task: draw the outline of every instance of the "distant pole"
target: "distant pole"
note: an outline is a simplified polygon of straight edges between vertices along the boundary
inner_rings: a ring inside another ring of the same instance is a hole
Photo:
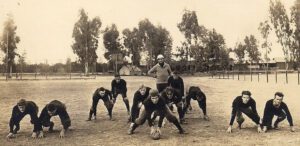
[[[7,33],[7,42],[6,55],[6,82],[8,79],[8,51],[9,43],[8,34],[8,30]]]
[[[286,72],[286,83],[288,83],[288,78],[287,69]]]
[[[269,79],[268,78],[268,69],[267,67],[266,74],[267,82],[267,84]]]
[[[47,59],[45,60],[46,66],[46,81],[48,78],[48,64]]]
[[[70,72],[69,77],[71,81],[71,76],[72,70],[71,72],[72,68],[72,61],[70,59],[70,63],[69,68],[70,69],[69,74]]]
[[[277,69],[275,72],[275,80],[277,84]]]
[[[36,64],[36,70],[35,75],[35,79],[37,79],[37,62]]]

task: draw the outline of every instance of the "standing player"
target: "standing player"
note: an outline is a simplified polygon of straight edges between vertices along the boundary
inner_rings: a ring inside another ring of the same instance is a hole
[[[97,108],[98,103],[100,99],[103,101],[106,108],[108,112],[110,120],[112,120],[112,107],[113,109],[112,93],[108,90],[102,87],[101,87],[97,89],[96,90],[93,95],[93,100],[92,105],[90,109],[89,116],[87,120],[87,121],[91,121],[92,115],[94,115],[94,119],[96,120]]]
[[[111,91],[113,94],[113,100],[114,104],[116,101],[116,97],[117,99],[118,94],[121,94],[123,99],[124,104],[125,103],[128,115],[130,115],[130,110],[129,101],[127,97],[127,87],[126,82],[123,78],[122,80],[119,74],[115,75],[115,79],[113,81],[112,79],[111,86]]]
[[[160,93],[161,92],[168,86],[168,78],[172,71],[171,70],[170,65],[164,62],[164,56],[160,54],[157,57],[158,63],[154,66],[148,71],[148,74],[156,73],[155,78],[156,76],[156,81],[157,89]]]
[[[50,122],[51,117],[58,115],[61,121],[61,123],[63,126],[63,128],[60,133],[59,137],[62,138],[65,136],[65,130],[66,132],[71,125],[71,121],[69,116],[66,110],[66,105],[61,102],[57,100],[53,100],[53,101],[46,105],[42,111],[39,118],[42,124],[42,126],[47,127],[49,127],[49,132],[52,132],[53,130],[54,124],[51,120]],[[43,132],[40,132],[40,136],[43,137]]]
[[[186,123],[184,119],[184,105],[182,100],[182,96],[181,98],[180,93],[175,90],[171,87],[167,87],[161,94],[161,96],[164,100],[168,106],[169,108],[173,106],[173,104],[175,104],[177,108],[178,113],[180,121],[181,124]]]
[[[20,99],[17,104],[13,107],[12,114],[9,124],[10,130],[9,135],[8,133],[7,138],[14,138],[17,133],[20,129],[20,121],[28,114],[29,114],[31,118],[31,122],[34,126],[33,132],[32,134],[32,138],[36,138],[38,133],[39,132],[43,129],[42,128],[38,119],[38,115],[37,117],[38,111],[38,107],[35,103],[31,101],[27,101],[24,99]]]
[[[141,108],[144,101],[149,95],[149,92],[151,88],[149,87],[147,87],[143,85],[141,85],[138,91],[135,92],[133,99],[133,103],[131,109],[131,122],[134,122],[136,118],[138,118],[140,112],[140,108]]]
[[[251,97],[251,92],[249,91],[243,91],[241,96],[236,97],[233,102],[232,105],[232,109],[231,118],[229,126],[227,130],[228,134],[232,132],[232,126],[236,115],[237,117],[237,121],[239,129],[241,129],[242,123],[243,123],[245,119],[243,118],[242,113],[243,113],[248,116],[251,120],[255,122],[257,126],[257,129],[258,133],[262,132],[259,121],[260,121],[260,118],[257,112],[256,108],[256,104],[255,100]]]
[[[158,131],[160,131],[164,117],[166,117],[168,121],[172,122],[177,128],[178,129],[180,134],[184,134],[185,132],[181,126],[179,122],[176,117],[172,114],[165,102],[159,95],[157,90],[155,89],[151,89],[149,94],[150,94],[149,98],[147,98],[144,102],[144,109],[141,113],[139,118],[138,118],[130,125],[130,129],[128,131],[128,135],[133,134],[134,130],[140,125],[144,124],[145,121],[148,120],[148,123],[152,130],[153,128],[153,121],[151,120],[151,116],[154,111],[158,112],[158,113],[160,117],[158,124]]]
[[[284,97],[283,93],[279,92],[276,92],[274,96],[274,99],[268,100],[266,103],[264,111],[263,121],[262,125],[264,126],[263,131],[265,132],[272,127],[272,121],[275,114],[277,117],[276,121],[274,123],[274,129],[278,129],[278,124],[284,120],[286,117],[288,121],[290,126],[290,129],[293,133],[295,130],[293,126],[293,122],[292,117],[289,110],[287,105],[283,102],[283,97]]]
[[[202,92],[200,88],[196,86],[191,86],[188,90],[186,97],[186,104],[185,108],[184,113],[187,111],[191,104],[190,105],[191,99],[197,100],[200,110],[201,108],[204,116],[205,121],[206,120],[209,120],[209,117],[207,116],[206,103],[206,95]]]

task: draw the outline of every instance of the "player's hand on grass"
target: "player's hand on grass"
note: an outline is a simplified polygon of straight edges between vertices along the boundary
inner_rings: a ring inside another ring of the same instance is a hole
[[[260,126],[261,125],[258,125],[257,130],[258,133],[262,133],[263,132]]]
[[[65,129],[62,129],[60,133],[59,138],[64,138],[65,136]]]
[[[229,126],[226,132],[228,133],[232,133],[232,126]]]
[[[211,119],[206,115],[204,115],[204,120],[209,121]]]
[[[13,138],[15,138],[15,134],[14,134],[10,132],[7,136],[8,139]]]
[[[151,129],[150,134],[153,134],[155,131],[155,127],[153,126],[151,126]]]
[[[43,130],[42,132],[41,130],[38,136],[38,138],[44,138]]]
[[[266,133],[267,131],[267,126],[264,126],[263,128],[263,132]]]
[[[295,132],[295,128],[292,126],[290,126],[290,130],[291,132]]]
[[[37,133],[35,132],[33,132],[31,137],[35,139],[36,137],[37,139]]]

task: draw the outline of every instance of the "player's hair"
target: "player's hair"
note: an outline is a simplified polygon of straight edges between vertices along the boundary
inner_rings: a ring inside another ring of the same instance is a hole
[[[55,111],[57,109],[54,104],[50,103],[47,105],[47,110],[51,112]]]
[[[247,90],[246,91],[242,91],[242,95],[247,95],[251,96],[251,92]]]
[[[140,85],[139,89],[145,89],[147,87],[143,84],[141,85]]]
[[[280,97],[284,97],[284,94],[281,92],[276,92],[274,96],[275,99],[276,95]]]
[[[26,100],[24,99],[20,99],[17,104],[19,106],[25,106],[26,104]]]
[[[167,94],[170,93],[172,94],[174,92],[172,87],[169,86],[165,88],[165,91]]]
[[[105,88],[101,87],[100,86],[99,91],[105,91]]]

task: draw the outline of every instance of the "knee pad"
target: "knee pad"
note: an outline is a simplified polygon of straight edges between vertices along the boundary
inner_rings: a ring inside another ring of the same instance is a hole
[[[241,117],[237,117],[237,121],[240,125],[241,124],[245,121],[244,117],[240,116]]]

